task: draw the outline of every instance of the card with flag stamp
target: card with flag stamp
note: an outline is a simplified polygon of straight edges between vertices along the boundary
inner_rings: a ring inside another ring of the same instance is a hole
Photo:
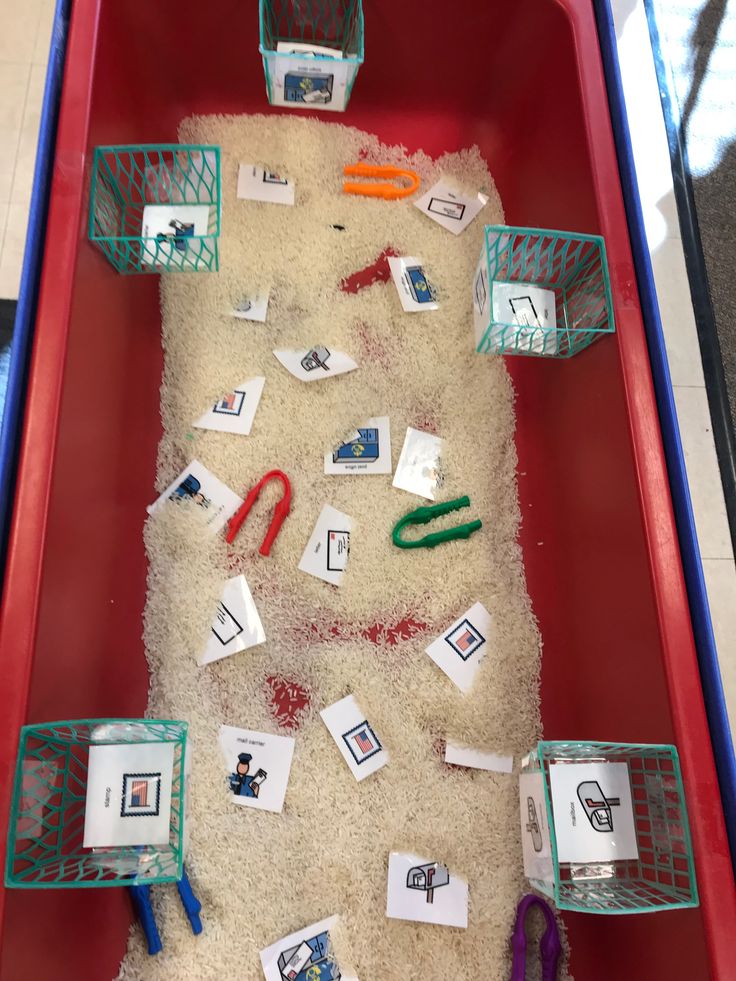
[[[266,377],[258,376],[245,381],[232,390],[224,394],[199,418],[193,423],[193,427],[242,435],[249,435],[263,390]]]
[[[374,728],[366,718],[355,697],[351,694],[320,712],[321,716],[340,752],[356,779],[360,781],[384,766],[389,762],[389,755]]]
[[[426,648],[426,652],[430,657],[462,691],[467,693],[471,688],[480,663],[487,651],[489,636],[492,624],[492,617],[483,604],[477,602],[439,637]]]
[[[336,586],[341,584],[348,562],[350,551],[350,534],[352,526],[351,518],[329,505],[324,505],[298,566],[300,570]]]
[[[168,843],[170,822],[174,757],[174,747],[172,743],[91,744],[89,752],[87,788],[83,843],[83,847],[106,847],[122,845],[159,845]]]

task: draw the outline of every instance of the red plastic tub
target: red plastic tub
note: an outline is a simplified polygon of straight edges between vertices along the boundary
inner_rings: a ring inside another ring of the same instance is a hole
[[[735,977],[736,895],[699,678],[590,0],[484,1],[450,7],[439,0],[370,0],[366,5],[366,56],[344,121],[434,155],[478,142],[489,163],[511,224],[569,229],[605,235],[618,331],[567,362],[509,359],[518,397],[517,450],[528,587],[544,640],[542,708],[546,737],[676,743],[681,755],[694,841],[701,909],[631,916],[565,915],[577,981],[729,981]],[[77,0],[73,7],[27,409],[0,631],[4,722],[0,739],[2,842],[19,725],[75,717],[139,715],[146,708],[147,672],[141,638],[146,566],[141,530],[152,492],[159,424],[159,387],[162,364],[157,276],[120,277],[86,238],[91,150],[97,144],[175,141],[179,119],[191,113],[267,111],[254,0]],[[0,977],[6,981],[112,979],[123,954],[131,915],[124,889],[4,893]]]

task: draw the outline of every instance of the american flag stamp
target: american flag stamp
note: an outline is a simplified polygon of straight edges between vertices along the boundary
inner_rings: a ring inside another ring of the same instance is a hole
[[[124,773],[121,806],[121,817],[152,816],[157,816],[159,812],[162,774],[158,773]]]
[[[243,407],[245,396],[245,392],[240,390],[235,390],[223,396],[214,406],[212,411],[216,413],[234,416],[239,416]]]
[[[360,765],[375,754],[381,751],[382,747],[380,742],[368,722],[364,721],[341,736],[357,764]]]
[[[485,643],[485,639],[478,629],[465,617],[461,623],[445,635],[445,640],[461,659],[467,660]]]
[[[356,779],[360,781],[380,769],[389,762],[389,755],[374,728],[367,719],[365,713],[353,694],[348,696],[322,710],[320,714],[342,756]]]

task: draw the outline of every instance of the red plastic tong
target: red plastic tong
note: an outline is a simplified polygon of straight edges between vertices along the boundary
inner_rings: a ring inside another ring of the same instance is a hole
[[[227,526],[226,540],[228,544],[232,543],[258,497],[262,488],[272,479],[279,479],[284,487],[284,494],[275,506],[270,526],[259,549],[259,553],[264,556],[269,556],[272,545],[290,511],[291,499],[291,487],[289,479],[285,473],[279,470],[272,470],[265,474],[263,478],[252,488],[246,497],[243,504],[230,520]]]

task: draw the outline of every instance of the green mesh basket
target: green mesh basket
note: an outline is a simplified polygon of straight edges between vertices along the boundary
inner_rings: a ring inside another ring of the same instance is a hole
[[[480,353],[505,354],[565,358],[572,356],[601,336],[614,331],[611,293],[604,242],[602,237],[550,230],[486,225],[484,245],[473,281],[473,305],[476,350]]]
[[[268,99],[271,104],[292,108],[344,111],[349,100],[358,70],[364,59],[364,26],[361,0],[259,0],[260,30],[260,51],[262,55]],[[291,47],[294,43],[313,45],[336,52],[334,57],[326,53],[305,55],[292,51]]]
[[[212,145],[158,145],[104,146],[95,148],[93,162],[90,211],[89,237],[104,253],[115,268],[122,273],[156,273],[176,271],[218,271],[218,240],[220,229],[220,149]]]
[[[677,751],[674,746],[662,745],[542,741],[523,762],[522,773],[542,771],[551,850],[548,875],[530,880],[533,886],[552,898],[560,909],[603,914],[629,914],[698,906],[699,902],[685,798]],[[633,807],[638,859],[580,863],[559,863],[550,781],[550,764],[574,765],[583,762],[627,763]]]
[[[187,723],[178,721],[103,719],[60,722],[22,727],[9,825],[5,880],[6,886],[20,888],[76,887],[96,887],[178,881],[183,871],[184,794]],[[168,842],[160,845],[89,848],[83,846],[89,753],[91,745],[116,745],[134,743],[173,743],[173,772]]]

